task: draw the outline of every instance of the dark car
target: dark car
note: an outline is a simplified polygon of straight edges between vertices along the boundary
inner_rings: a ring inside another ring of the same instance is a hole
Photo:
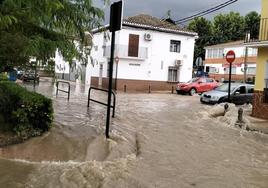
[[[20,79],[23,81],[32,81],[30,80],[34,81],[34,80],[38,82],[39,82],[39,76],[37,73],[36,76],[34,71],[28,71],[26,72],[22,75]]]
[[[254,90],[254,85],[249,84],[235,83],[231,83],[230,102],[235,104],[237,105],[241,105],[247,103],[252,103],[252,101]],[[228,102],[228,88],[229,84],[224,84],[220,86],[211,91],[203,93],[201,96],[200,101],[203,103],[215,104],[217,103]]]
[[[178,94],[181,93],[188,93],[191,95],[193,95],[197,93],[201,93],[212,90],[213,89],[217,87],[218,87],[218,82],[211,78],[201,77],[197,77],[192,79],[186,83],[179,83],[177,86],[176,90]]]

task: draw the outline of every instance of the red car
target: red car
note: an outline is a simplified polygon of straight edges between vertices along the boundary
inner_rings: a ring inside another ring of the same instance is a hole
[[[197,93],[201,93],[212,90],[219,86],[218,82],[211,78],[199,77],[198,78],[194,78],[189,81],[186,83],[179,83],[177,86],[176,90],[178,94],[183,93],[188,93],[191,95],[193,95]]]

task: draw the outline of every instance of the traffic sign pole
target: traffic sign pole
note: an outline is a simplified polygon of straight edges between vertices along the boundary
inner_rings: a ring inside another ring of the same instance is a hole
[[[229,79],[228,92],[228,100],[229,104],[231,101],[230,97],[231,89],[231,82],[232,68],[232,63],[230,63],[229,72]]]
[[[229,78],[228,93],[228,102],[231,102],[230,96],[231,90],[231,84],[232,68],[232,64],[235,60],[235,52],[231,50],[227,52],[226,57],[226,61],[230,64],[229,69]]]

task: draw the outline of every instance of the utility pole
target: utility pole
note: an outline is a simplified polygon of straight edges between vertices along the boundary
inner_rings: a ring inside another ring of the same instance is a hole
[[[247,76],[248,64],[247,65],[248,58],[248,47],[246,46],[245,50],[244,65],[244,82],[245,84],[247,80]],[[245,38],[245,43],[251,42],[250,41],[250,34],[251,33],[247,32]]]

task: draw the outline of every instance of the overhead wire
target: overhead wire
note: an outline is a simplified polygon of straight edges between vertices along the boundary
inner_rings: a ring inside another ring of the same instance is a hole
[[[192,20],[196,18],[201,17],[214,12],[226,7],[238,1],[239,0],[229,0],[225,2],[208,9],[204,11],[202,11],[191,16],[188,16],[175,21],[175,24],[178,25],[185,25],[184,23]],[[172,24],[168,22],[163,22],[163,24],[157,25],[154,27],[162,27]]]

